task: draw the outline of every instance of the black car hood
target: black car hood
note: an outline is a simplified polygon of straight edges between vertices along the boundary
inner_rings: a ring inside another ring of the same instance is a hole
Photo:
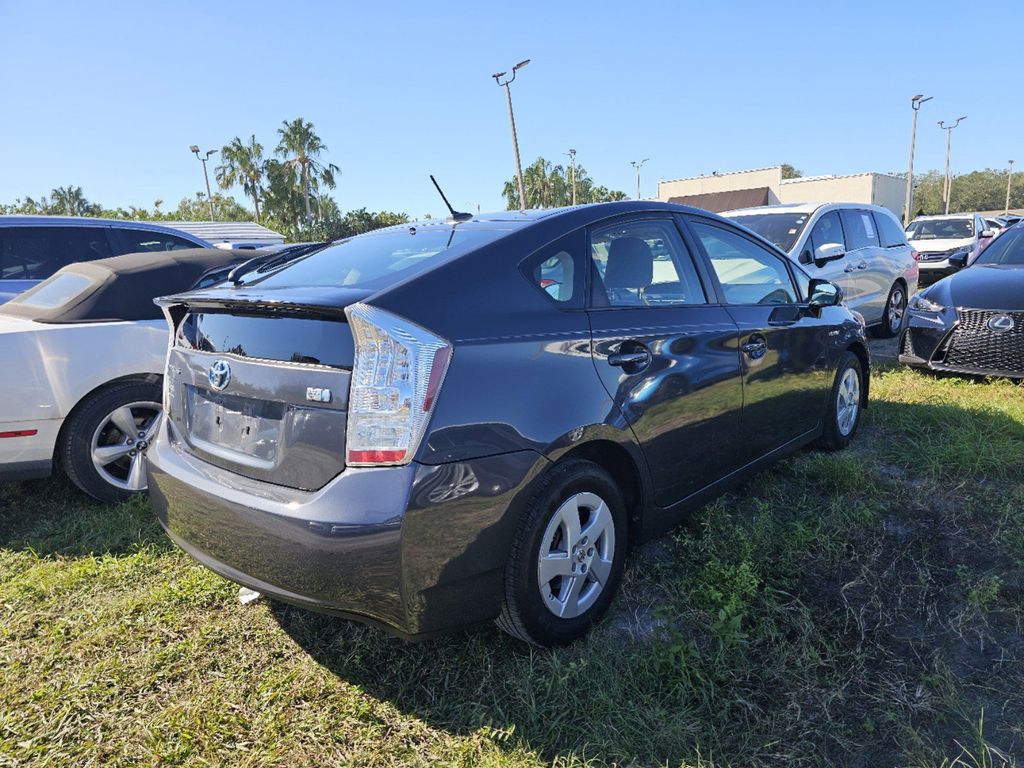
[[[924,292],[927,298],[949,307],[1015,311],[1024,310],[1024,266],[974,265],[940,281]]]

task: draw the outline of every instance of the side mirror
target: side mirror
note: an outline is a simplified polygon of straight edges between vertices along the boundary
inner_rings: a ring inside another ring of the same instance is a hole
[[[826,307],[839,305],[842,301],[843,297],[841,289],[835,284],[827,280],[817,278],[810,280],[809,291],[809,307],[819,313],[822,308]]]
[[[844,246],[836,243],[827,243],[820,246],[815,250],[814,259],[816,266],[820,267],[829,262],[843,258],[846,254]]]
[[[967,262],[970,252],[964,251],[953,255],[948,258],[948,261],[951,267],[963,268],[967,266]]]
[[[995,230],[990,228],[982,231],[980,235],[982,239],[995,237]]]

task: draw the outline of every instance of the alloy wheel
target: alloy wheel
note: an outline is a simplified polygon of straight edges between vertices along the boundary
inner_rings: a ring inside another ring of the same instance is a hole
[[[887,320],[890,331],[894,334],[898,332],[901,328],[906,307],[906,299],[902,290],[898,287],[893,289],[887,309]]]
[[[856,423],[860,405],[860,378],[857,370],[853,368],[847,368],[843,375],[838,389],[836,410],[838,431],[844,436],[850,435]]]
[[[112,486],[129,491],[141,491],[146,489],[145,454],[159,424],[161,405],[155,402],[139,401],[120,406],[101,420],[91,439],[91,456],[94,467],[101,478]]]
[[[595,604],[610,579],[615,555],[615,527],[611,512],[604,500],[594,493],[583,492],[573,495],[559,506],[546,527],[538,557],[537,572],[542,601],[549,611],[560,618],[571,619],[584,613]]]

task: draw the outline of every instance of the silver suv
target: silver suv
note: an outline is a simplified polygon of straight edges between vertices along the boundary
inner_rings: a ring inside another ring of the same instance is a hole
[[[830,203],[763,206],[728,212],[722,214],[778,246],[807,270],[811,277],[829,280],[842,288],[848,306],[863,317],[873,336],[883,338],[895,337],[902,329],[908,298],[916,292],[919,275],[916,253],[908,242],[902,227],[892,212],[879,206],[855,203]]]

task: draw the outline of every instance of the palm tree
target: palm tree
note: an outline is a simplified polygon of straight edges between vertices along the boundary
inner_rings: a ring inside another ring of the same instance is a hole
[[[257,221],[261,221],[260,198],[263,192],[262,183],[265,173],[265,161],[263,155],[263,147],[252,134],[248,143],[244,145],[239,137],[235,137],[229,144],[224,146],[221,151],[222,164],[216,168],[216,179],[220,187],[226,190],[237,184],[241,186],[245,194],[252,198]]]
[[[72,216],[84,216],[95,212],[96,207],[85,198],[81,187],[71,185],[64,187],[59,187],[52,190],[51,195],[51,207],[55,213]]]
[[[332,190],[335,186],[334,174],[340,171],[336,165],[330,163],[323,165],[318,159],[321,154],[327,151],[327,147],[315,133],[313,124],[300,118],[290,121],[283,121],[282,127],[278,129],[279,143],[275,152],[294,168],[303,195],[306,219],[311,217],[310,197],[313,186],[318,189],[320,182]]]

